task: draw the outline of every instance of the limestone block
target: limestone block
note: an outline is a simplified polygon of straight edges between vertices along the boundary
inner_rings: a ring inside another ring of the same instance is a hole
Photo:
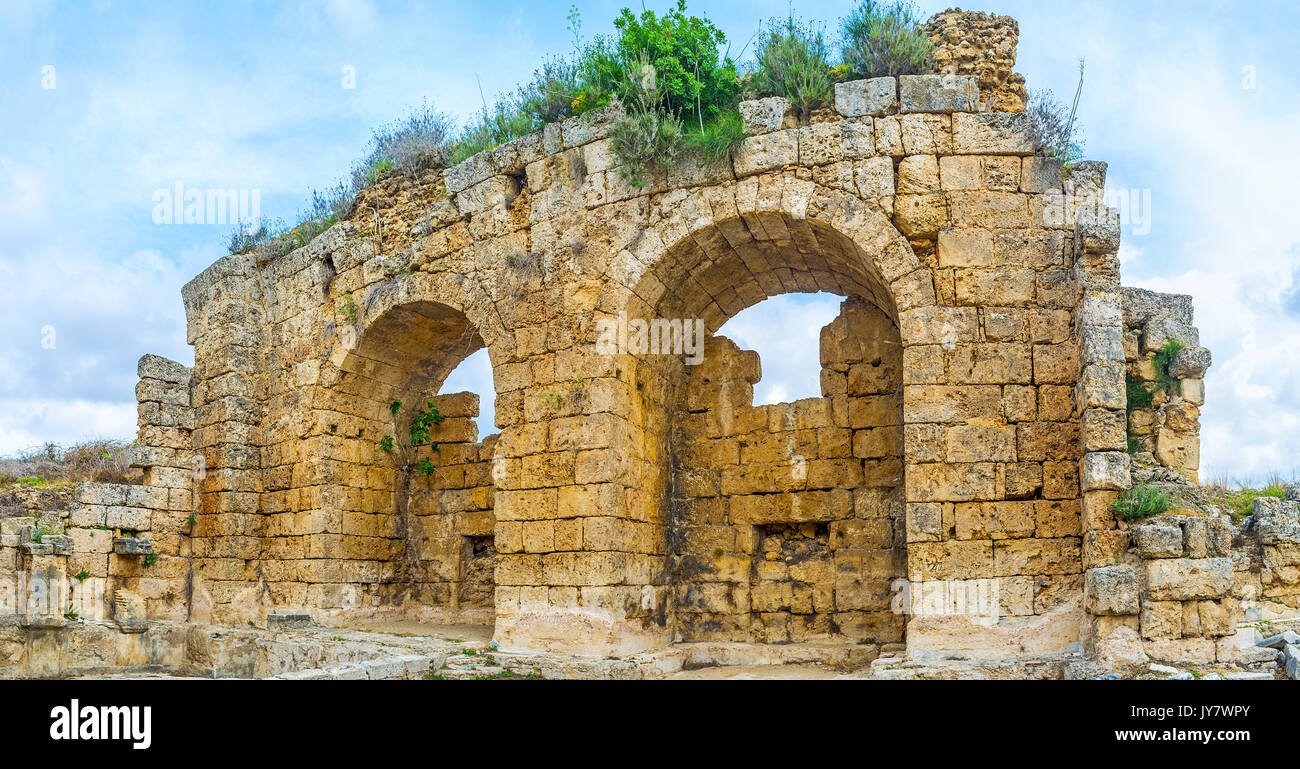
[[[898,187],[897,191],[901,194],[920,194],[936,192],[940,189],[939,166],[936,157],[927,155],[914,155],[903,158],[898,167]]]
[[[798,162],[799,152],[798,133],[796,129],[786,129],[768,134],[746,138],[733,154],[733,164],[738,178],[777,169],[787,165],[793,165]]]
[[[77,484],[74,494],[78,502],[88,505],[120,505],[125,503],[127,487],[121,484],[91,483]]]
[[[889,157],[877,157],[858,161],[852,165],[853,181],[859,195],[865,198],[874,198],[878,199],[887,198],[894,194],[894,165]]]
[[[952,134],[950,117],[945,114],[934,114],[914,113],[901,115],[898,120],[901,130],[902,144],[906,154],[928,154],[939,155],[950,154],[952,150]]]
[[[1105,490],[1124,490],[1130,486],[1130,466],[1129,457],[1125,452],[1111,451],[1088,452],[1080,462],[1080,483],[1082,491]]]
[[[1081,359],[1083,364],[1123,362],[1125,358],[1122,338],[1124,333],[1119,326],[1096,326],[1090,325],[1083,327]]]
[[[1205,664],[1215,662],[1217,658],[1216,644],[1212,639],[1202,638],[1172,638],[1147,641],[1144,645],[1146,653],[1153,659],[1166,662]]]
[[[1234,584],[1231,558],[1167,558],[1146,561],[1148,595],[1155,601],[1175,601],[1217,599],[1226,596]]]
[[[1145,559],[1172,558],[1181,558],[1183,554],[1183,533],[1181,527],[1175,526],[1150,523],[1138,526],[1133,531],[1133,541],[1141,557]]]
[[[1168,639],[1181,637],[1183,633],[1183,604],[1178,601],[1166,601],[1144,600],[1141,606],[1141,630],[1143,639]]]
[[[455,195],[484,180],[497,172],[491,161],[490,152],[481,152],[444,171],[443,178],[448,192]]]
[[[1091,408],[1083,413],[1082,434],[1085,451],[1113,451],[1126,449],[1126,439],[1125,412]]]
[[[1211,364],[1211,352],[1205,347],[1188,347],[1179,351],[1169,366],[1170,375],[1178,379],[1190,379],[1199,381]],[[1199,398],[1203,403],[1203,395]]]
[[[771,97],[755,100],[742,101],[739,105],[739,110],[746,136],[764,134],[795,127],[797,122],[789,100],[782,97]]]
[[[977,78],[971,75],[903,75],[899,77],[900,108],[904,112],[974,112],[978,110],[979,92]]]
[[[1081,384],[1080,407],[1085,409],[1095,407],[1113,410],[1125,409],[1126,397],[1125,369],[1122,364],[1111,363],[1109,364],[1091,364],[1084,366]]]
[[[1223,637],[1233,635],[1236,631],[1236,626],[1234,620],[1236,608],[1236,602],[1230,598],[1216,600],[1204,600],[1196,603],[1201,635],[1208,637]]]
[[[192,369],[174,361],[150,354],[146,354],[140,358],[138,365],[138,376],[142,379],[154,379],[167,383],[188,385],[192,376]]]
[[[895,222],[905,235],[916,238],[930,238],[937,237],[939,231],[948,225],[948,208],[946,196],[937,194],[898,195],[895,200]]]
[[[1025,192],[1038,194],[1050,191],[1060,191],[1062,184],[1062,164],[1059,158],[1035,156],[1022,158],[1021,181],[1020,189]]]
[[[1159,317],[1152,320],[1145,325],[1142,339],[1141,352],[1145,355],[1158,353],[1171,341],[1179,342],[1189,348],[1199,346],[1199,335],[1196,329],[1189,324],[1185,324],[1171,317]]]
[[[1161,428],[1157,434],[1157,441],[1155,455],[1158,462],[1167,467],[1194,474],[1199,465],[1199,438],[1194,435],[1179,433],[1167,428]]]
[[[897,112],[899,104],[896,79],[892,77],[882,77],[835,84],[835,109],[841,115],[847,117],[869,116],[878,117]]]
[[[955,154],[1018,155],[1031,155],[1035,150],[1029,127],[1028,115],[1024,113],[973,113],[959,112],[952,115],[952,150]]]
[[[1128,615],[1137,614],[1139,610],[1139,584],[1137,571],[1132,566],[1104,566],[1090,569],[1086,574],[1085,583],[1085,604],[1088,611],[1096,615]]]

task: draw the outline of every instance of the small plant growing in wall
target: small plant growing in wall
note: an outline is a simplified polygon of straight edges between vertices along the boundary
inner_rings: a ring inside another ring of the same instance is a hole
[[[1138,520],[1165,513],[1170,507],[1170,501],[1168,496],[1156,488],[1147,484],[1139,484],[1120,495],[1112,505],[1111,510],[1126,521]]]
[[[158,554],[154,553],[149,553],[145,555],[143,563],[145,567],[151,566],[158,561]]]
[[[431,442],[431,432],[434,426],[442,422],[443,418],[435,402],[427,401],[425,407],[417,412],[410,428],[409,448],[428,445],[434,451],[440,451],[439,445]],[[429,458],[422,458],[411,467],[426,476],[432,475],[437,469]],[[400,448],[404,456],[406,447],[399,447],[391,435],[385,435],[378,445],[385,452],[391,453]],[[389,405],[390,412],[396,419],[404,404],[399,400],[393,400]]]
[[[350,325],[355,325],[359,318],[359,307],[356,303],[351,293],[348,292],[341,295],[340,299],[341,301],[336,308],[336,315],[344,319]]]
[[[418,446],[428,444],[430,440],[430,432],[431,428],[441,423],[443,419],[436,404],[432,401],[428,401],[425,408],[418,412],[411,428],[411,442],[413,446]]]
[[[1170,366],[1180,351],[1186,348],[1185,342],[1170,339],[1152,359],[1156,378],[1152,387],[1148,389],[1143,381],[1134,375],[1126,373],[1126,421],[1128,436],[1128,453],[1135,453],[1140,449],[1140,445],[1132,430],[1132,417],[1134,412],[1152,408],[1156,394],[1163,392],[1171,395],[1180,392],[1180,382],[1170,374]]]
[[[186,521],[186,526],[192,530],[197,524],[197,519],[195,515],[191,513],[188,517]]]
[[[74,575],[74,579],[75,579],[79,582],[83,582],[90,577],[90,573],[84,568]]]
[[[1170,394],[1179,394],[1180,389],[1178,380],[1174,378],[1170,372],[1171,365],[1180,351],[1186,348],[1186,344],[1178,340],[1170,339],[1153,358],[1153,366],[1158,376],[1152,394],[1162,390]]]
[[[1083,141],[1077,122],[1077,111],[1083,85],[1084,71],[1084,61],[1079,61],[1079,79],[1073,101],[1068,110],[1058,101],[1050,90],[1033,91],[1029,95],[1026,111],[1029,118],[1029,130],[1038,153],[1059,159],[1067,173],[1071,166],[1084,158]]]
[[[74,607],[70,605],[64,612],[64,618],[75,621],[81,618],[79,614]]]

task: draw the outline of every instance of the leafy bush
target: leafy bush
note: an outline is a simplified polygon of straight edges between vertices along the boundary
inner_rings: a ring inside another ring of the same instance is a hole
[[[522,110],[533,119],[535,131],[545,125],[576,114],[572,103],[580,93],[579,66],[569,58],[552,58],[544,61],[541,67],[534,71],[533,81],[521,89],[520,100]]]
[[[1029,119],[1029,129],[1039,153],[1060,159],[1065,168],[1083,159],[1083,141],[1076,120],[1078,105],[1083,85],[1084,63],[1080,60],[1079,80],[1073,102],[1069,110],[1057,100],[1051,90],[1035,90],[1030,93],[1026,108]]]
[[[626,106],[648,99],[650,106],[664,114],[691,120],[701,132],[723,111],[734,107],[740,92],[735,65],[729,56],[720,56],[718,47],[726,42],[725,34],[706,18],[686,15],[686,0],[678,0],[676,8],[659,17],[652,11],[643,11],[639,18],[625,7],[613,23],[617,31],[615,39],[599,38],[582,50],[578,64],[582,84],[576,109],[579,113],[606,106],[616,98]]]
[[[833,100],[834,83],[829,62],[829,48],[822,30],[805,25],[791,16],[784,20],[771,20],[760,37],[756,47],[754,68],[749,77],[748,89],[754,97],[780,96],[788,99],[798,113],[801,121],[807,121],[812,111],[825,106]]]
[[[1170,508],[1170,501],[1168,496],[1155,487],[1145,484],[1139,484],[1120,495],[1111,506],[1112,511],[1125,520],[1129,521],[1145,518],[1164,513]]]
[[[681,137],[679,154],[707,163],[718,161],[728,156],[733,149],[744,139],[744,125],[738,111],[725,111],[720,113],[715,120],[705,125],[703,131],[697,132],[686,128]]]
[[[649,107],[643,104],[634,104],[626,107],[627,112],[613,127],[610,134],[611,148],[620,161],[618,171],[620,178],[633,187],[638,189],[644,186],[646,176],[651,170],[664,164],[677,154],[683,130],[680,118]]]
[[[887,5],[873,0],[864,0],[841,21],[842,61],[856,78],[867,78],[927,73],[933,68],[933,45],[922,28],[915,7],[906,2],[894,2]]]

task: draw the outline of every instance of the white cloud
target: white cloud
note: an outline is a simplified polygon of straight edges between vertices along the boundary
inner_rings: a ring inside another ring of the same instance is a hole
[[[439,389],[440,393],[472,392],[480,396],[479,416],[476,420],[480,440],[488,435],[498,432],[494,422],[495,418],[494,406],[495,396],[490,359],[486,349],[481,349],[470,355],[449,374]]]
[[[343,33],[350,36],[363,37],[373,35],[378,21],[378,14],[373,4],[367,0],[328,0],[326,7],[326,13]]]
[[[838,315],[842,298],[829,294],[789,294],[772,297],[738,313],[721,327],[716,334],[727,337],[743,348],[758,351],[763,375],[755,390],[755,405],[789,402],[810,397],[820,397],[820,330]]]

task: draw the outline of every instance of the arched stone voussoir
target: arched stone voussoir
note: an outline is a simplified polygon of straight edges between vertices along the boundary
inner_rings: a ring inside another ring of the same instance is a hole
[[[827,274],[840,265],[858,275],[858,281],[873,289],[874,298],[888,297],[892,306],[883,308],[896,319],[900,310],[933,305],[936,298],[930,271],[921,265],[907,240],[875,205],[854,195],[785,173],[771,173],[701,189],[701,197],[709,202],[712,216],[690,221],[687,213],[666,218],[652,225],[632,250],[622,251],[611,264],[610,278],[645,303],[657,308],[680,298],[684,285],[694,294],[699,271],[734,264],[737,284],[746,283],[758,263],[760,273],[789,269],[797,272]],[[717,308],[751,304],[742,297],[728,297],[722,302],[676,302],[681,307],[717,315]],[[607,286],[600,307],[610,313],[636,303]],[[825,279],[816,277],[799,284],[820,286]],[[755,259],[751,248],[759,248],[764,258]],[[778,294],[798,289],[782,284]],[[682,200],[701,199],[685,193]]]

